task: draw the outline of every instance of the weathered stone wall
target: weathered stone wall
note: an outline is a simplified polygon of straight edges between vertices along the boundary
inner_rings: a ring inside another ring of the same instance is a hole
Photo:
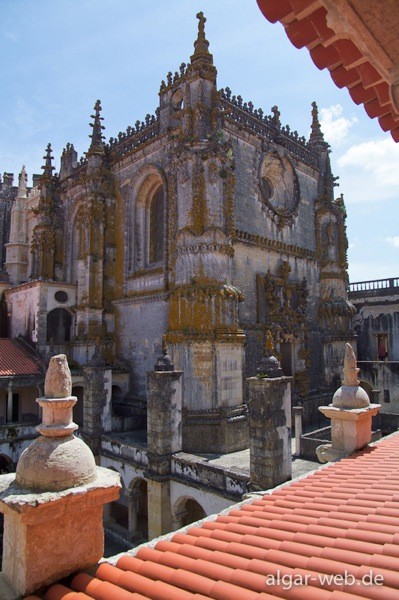
[[[298,214],[292,227],[285,227],[281,229],[275,224],[266,210],[259,189],[259,181],[262,158],[269,150],[260,151],[257,139],[245,133],[241,133],[239,138],[234,127],[229,125],[229,129],[234,136],[232,141],[235,161],[235,169],[236,187],[234,199],[234,217],[236,229],[256,235],[300,247],[314,252],[316,248],[315,215],[315,203],[317,196],[318,174],[316,170],[299,163],[296,166],[296,172],[299,180],[300,198],[298,209]]]
[[[167,327],[167,312],[168,308],[164,295],[160,294],[155,296],[127,299],[116,303],[118,327],[117,344],[117,351],[119,356],[127,361],[130,369],[131,381],[131,393],[138,397],[146,397],[146,373],[153,369],[157,357],[161,353],[162,337]]]

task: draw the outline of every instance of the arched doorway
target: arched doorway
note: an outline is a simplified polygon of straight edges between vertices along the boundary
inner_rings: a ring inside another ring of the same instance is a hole
[[[173,517],[174,525],[174,529],[178,529],[186,526],[190,524],[198,521],[206,517],[206,513],[200,504],[194,499],[190,497],[186,497],[178,500],[175,506]]]
[[[47,318],[47,341],[56,344],[60,344],[71,341],[71,332],[72,318],[70,313],[65,308],[56,308],[48,313]]]

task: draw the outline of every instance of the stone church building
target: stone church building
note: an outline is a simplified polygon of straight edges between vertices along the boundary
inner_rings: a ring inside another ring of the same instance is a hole
[[[355,310],[347,298],[345,210],[342,196],[335,200],[328,146],[321,133],[316,103],[312,106],[311,131],[308,141],[281,123],[277,105],[269,116],[227,89],[217,89],[216,70],[205,34],[205,18],[199,13],[198,34],[190,61],[160,84],[158,110],[105,143],[99,100],[94,107],[90,148],[81,159],[70,142],[62,153],[59,174],[54,173],[51,145],[47,147],[42,176],[28,189],[24,168],[14,188],[11,174],[4,175],[0,190],[1,290],[4,295],[3,337],[15,338],[46,360],[59,352],[67,354],[73,376],[74,394],[81,400],[74,414],[84,437],[104,465],[120,470],[126,491],[114,517],[123,521],[124,510],[129,511],[129,527],[132,532],[147,509],[140,507],[148,479],[145,429],[147,420],[147,377],[165,346],[176,369],[183,372],[182,454],[232,453],[249,447],[245,379],[256,374],[269,329],[285,375],[292,376],[292,402],[302,404],[309,422],[339,381],[345,342],[351,341],[351,320]],[[197,467],[183,458],[170,477],[187,491],[174,492],[177,507],[178,497],[195,498],[206,514],[206,485],[196,476],[196,497],[187,481]],[[221,500],[216,509],[221,510],[234,492],[215,482],[212,493]],[[7,422],[7,388],[0,388],[0,411]],[[132,496],[137,500],[133,512],[128,501]],[[32,413],[36,409],[32,389]]]

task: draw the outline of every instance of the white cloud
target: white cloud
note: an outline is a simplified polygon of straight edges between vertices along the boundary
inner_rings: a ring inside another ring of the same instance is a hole
[[[399,236],[392,236],[390,237],[386,237],[385,240],[386,242],[395,248],[399,248]]]
[[[338,168],[336,170],[340,177],[340,187],[349,203],[354,202],[378,202],[397,199],[399,195],[399,144],[395,144],[389,136],[384,139],[366,142],[352,146],[341,156],[335,162]],[[396,214],[391,219],[398,218]]]
[[[383,186],[390,185],[399,185],[399,144],[396,144],[390,137],[383,140],[366,142],[350,147],[337,161],[338,167],[355,167],[360,169],[369,174],[373,174],[378,179],[378,183]]]
[[[339,103],[335,105],[331,105],[329,108],[320,108],[320,125],[327,141],[332,144],[340,144],[346,137],[350,128],[359,121],[356,117],[348,118],[342,116],[343,108]]]

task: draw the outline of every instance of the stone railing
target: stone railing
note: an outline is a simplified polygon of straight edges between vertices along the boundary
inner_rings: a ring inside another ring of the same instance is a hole
[[[350,283],[348,290],[350,293],[355,292],[373,291],[388,290],[386,289],[392,290],[395,288],[399,288],[399,277],[392,277],[394,278],[389,278],[374,280]]]
[[[196,455],[192,455],[184,452],[178,452],[171,457],[171,469],[170,478],[189,485],[193,484],[207,491],[214,492],[229,497],[233,500],[241,499],[242,495],[246,493],[250,473],[234,467],[225,467],[209,464],[207,459]],[[146,444],[129,443],[129,439],[123,439],[123,435],[119,436],[111,433],[102,435],[101,442],[101,454],[115,460],[126,461],[138,467],[147,468],[149,463]]]
[[[114,435],[112,433],[108,434],[104,434],[101,439],[101,446],[100,453],[118,460],[126,460],[135,464],[138,466],[147,467],[148,465],[148,452],[145,444],[141,445],[135,444],[130,444],[129,441],[122,438],[118,438],[118,434]]]
[[[233,499],[241,498],[247,491],[247,485],[249,481],[249,472],[245,472],[237,468],[233,467],[228,468],[209,464],[207,459],[197,456],[181,452],[173,455],[171,469],[173,479],[177,479],[187,483],[193,483],[210,491],[215,491],[219,494],[229,496]]]

